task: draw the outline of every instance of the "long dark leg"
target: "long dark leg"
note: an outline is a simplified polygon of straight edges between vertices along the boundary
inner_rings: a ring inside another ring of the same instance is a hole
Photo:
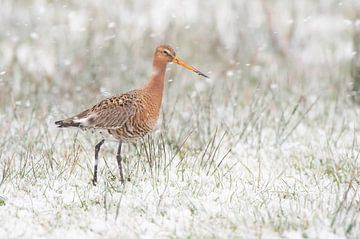
[[[117,153],[116,157],[120,173],[120,180],[122,184],[124,184],[124,180],[122,166],[122,162],[121,164],[122,159],[121,154],[121,149],[122,143],[120,140]]]
[[[104,139],[100,141],[95,147],[95,159],[94,170],[93,181],[92,181],[94,186],[96,186],[97,182],[97,170],[99,161],[98,156],[98,154],[102,145],[105,141]]]

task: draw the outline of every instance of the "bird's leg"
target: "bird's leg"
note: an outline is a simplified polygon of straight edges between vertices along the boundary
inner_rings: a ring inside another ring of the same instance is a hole
[[[97,170],[99,161],[98,156],[98,154],[102,145],[105,141],[104,139],[102,140],[97,144],[96,143],[95,150],[95,159],[94,170],[93,181],[92,181],[94,186],[96,186],[97,182]]]
[[[122,168],[122,164],[121,149],[122,143],[120,140],[117,153],[116,157],[120,173],[120,180],[122,184],[124,184],[124,180]]]

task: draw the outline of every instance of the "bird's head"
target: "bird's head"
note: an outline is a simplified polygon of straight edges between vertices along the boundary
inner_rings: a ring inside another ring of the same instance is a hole
[[[156,48],[155,55],[156,58],[161,61],[169,63],[169,62],[173,62],[179,65],[200,75],[204,77],[209,78],[209,77],[187,63],[178,57],[176,56],[176,52],[170,46],[166,45],[160,45],[160,46]]]

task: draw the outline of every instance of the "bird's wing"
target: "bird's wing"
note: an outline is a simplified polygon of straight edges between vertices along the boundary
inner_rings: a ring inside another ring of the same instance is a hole
[[[69,119],[70,120],[79,127],[84,128],[98,128],[111,129],[118,128],[123,126],[125,122],[135,115],[136,111],[136,94],[133,94],[133,92],[129,92],[118,96],[114,96],[106,99],[100,102],[91,108]]]

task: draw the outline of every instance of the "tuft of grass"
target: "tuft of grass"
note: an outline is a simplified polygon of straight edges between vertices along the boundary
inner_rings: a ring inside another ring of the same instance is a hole
[[[0,196],[0,206],[5,206],[6,205],[6,201],[5,198],[4,198]]]

